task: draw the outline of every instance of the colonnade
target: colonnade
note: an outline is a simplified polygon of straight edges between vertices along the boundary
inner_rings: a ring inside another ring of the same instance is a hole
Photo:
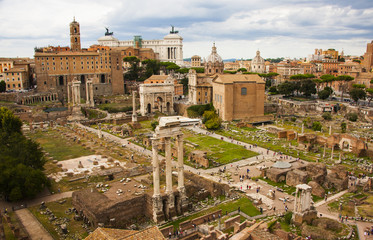
[[[172,167],[171,144],[171,136],[164,137],[165,143],[165,148],[166,168],[165,172],[166,176],[166,184],[165,193],[167,197],[167,206],[163,206],[164,204],[161,197],[160,188],[160,171],[158,155],[158,146],[160,143],[160,138],[154,138],[152,141],[152,149],[153,157],[152,161],[153,167],[153,185],[154,189],[153,200],[153,213],[154,221],[158,222],[160,217],[164,214],[170,217],[174,216],[175,208],[175,198],[172,186]],[[187,200],[185,188],[184,183],[184,170],[183,155],[184,157],[183,148],[183,134],[180,132],[176,134],[178,154],[177,170],[178,172],[178,185],[177,189],[179,193],[180,208],[182,209],[187,204]],[[163,209],[166,209],[166,213],[163,212]]]

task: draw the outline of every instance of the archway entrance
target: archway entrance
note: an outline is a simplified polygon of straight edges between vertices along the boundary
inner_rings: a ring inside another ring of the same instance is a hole
[[[151,105],[150,102],[147,106],[147,113],[151,113]]]
[[[157,97],[156,104],[157,109],[158,107],[158,111],[163,112],[163,99],[161,97]]]
[[[350,149],[350,145],[348,141],[343,141],[342,146],[342,150],[349,150]]]

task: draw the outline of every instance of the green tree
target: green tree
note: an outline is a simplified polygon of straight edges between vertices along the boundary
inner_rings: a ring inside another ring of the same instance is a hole
[[[355,122],[356,122],[358,118],[358,117],[357,113],[349,113],[344,116],[350,121]]]
[[[277,90],[276,86],[271,86],[269,89],[269,93],[274,94],[278,93],[277,92]]]
[[[342,122],[341,125],[341,131],[342,133],[346,133],[347,124],[344,122]]]
[[[312,128],[314,131],[321,131],[322,127],[322,124],[320,122],[316,121],[314,123],[313,121]]]
[[[159,122],[157,121],[153,121],[152,120],[151,125],[153,132],[155,129],[159,124]]]
[[[306,97],[310,97],[311,95],[316,93],[316,85],[312,80],[308,79],[301,81],[301,85],[299,91],[305,95]]]
[[[327,86],[331,85],[331,82],[335,81],[335,77],[334,76],[329,74],[324,74],[326,75],[323,75],[320,77],[323,82],[324,82],[328,85]]]
[[[279,93],[285,95],[285,96],[289,96],[289,95],[293,94],[295,87],[294,83],[287,81],[286,81],[282,83],[277,86],[277,89]]]
[[[214,130],[219,129],[221,126],[221,122],[222,122],[218,115],[216,114],[215,110],[211,110],[213,111],[205,111],[203,115],[203,122],[205,125],[207,129]]]
[[[135,56],[129,56],[131,57],[126,57],[122,60],[125,62],[127,62],[131,65],[130,66],[128,70],[124,75],[124,77],[126,80],[137,81],[140,79],[140,75],[143,69],[139,66],[140,60]]]
[[[202,67],[192,67],[191,69],[197,70],[195,71],[198,73],[204,73],[204,70],[206,70]]]
[[[7,200],[15,201],[35,196],[39,192],[48,184],[48,181],[42,170],[46,161],[38,144],[22,135],[21,128],[22,124],[19,118],[14,116],[12,112],[5,108],[0,108],[0,173],[0,194],[4,196]]]
[[[324,112],[322,115],[323,119],[326,120],[331,120],[332,118],[332,117],[331,113],[327,112]]]
[[[5,81],[0,81],[0,92],[5,92],[6,90],[6,85]]]
[[[160,72],[160,62],[159,60],[147,59],[141,62],[144,67],[145,67],[145,71],[144,74],[138,74],[141,75],[140,78],[145,79],[146,79],[152,76],[153,75],[158,75]]]
[[[319,91],[318,96],[319,98],[323,100],[327,99],[330,95],[330,92],[329,91],[324,89],[325,90]]]
[[[318,94],[321,85],[323,82],[323,80],[319,79],[313,79],[312,81],[316,84],[316,89]]]
[[[340,75],[336,77],[336,81],[340,82],[339,83],[338,86],[339,84],[339,91],[341,91],[341,101],[343,101],[343,96],[345,92],[346,91],[348,86],[348,82],[352,81],[353,79],[354,81],[354,78],[348,75]]]
[[[366,93],[364,89],[360,88],[354,88],[350,90],[349,94],[352,99],[356,102],[356,105],[358,105],[358,101],[361,99],[365,99],[366,97]]]

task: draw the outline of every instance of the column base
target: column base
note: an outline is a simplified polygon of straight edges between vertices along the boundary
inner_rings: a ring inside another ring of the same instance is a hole
[[[153,220],[155,223],[159,223],[165,220],[164,218],[163,209],[162,199],[160,195],[157,195],[153,196]]]
[[[176,216],[175,201],[175,197],[173,192],[166,193],[167,195],[167,207],[166,205],[168,216],[167,215],[168,219],[168,220],[172,220],[172,218]]]

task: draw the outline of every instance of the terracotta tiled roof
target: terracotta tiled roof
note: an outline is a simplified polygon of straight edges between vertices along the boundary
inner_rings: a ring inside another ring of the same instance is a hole
[[[159,240],[163,240],[165,239],[163,235],[156,226],[154,226],[141,231],[125,230],[120,229],[102,228],[98,228],[87,237],[86,236],[85,240],[145,240],[150,239]]]

